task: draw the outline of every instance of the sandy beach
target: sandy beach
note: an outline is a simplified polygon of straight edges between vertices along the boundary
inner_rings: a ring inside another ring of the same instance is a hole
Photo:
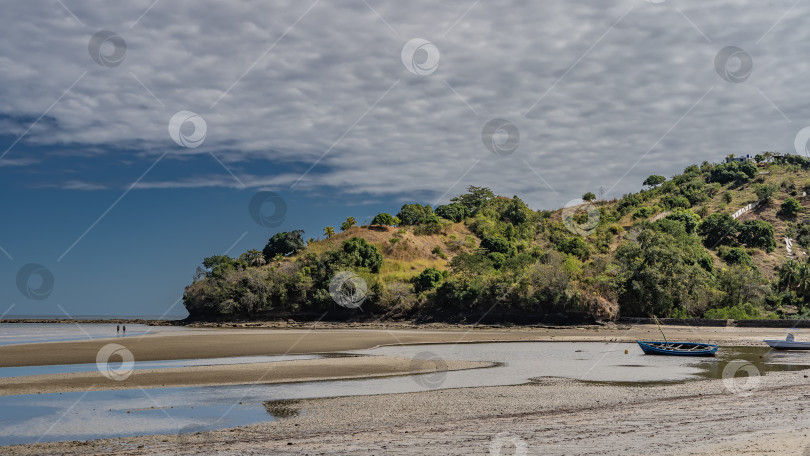
[[[80,341],[0,346],[0,367],[95,363],[98,351],[109,342],[119,344],[131,351],[136,361],[146,361],[246,356],[323,353],[363,349],[386,345],[536,341],[631,342],[648,339],[660,339],[660,333],[656,325],[614,326],[596,326],[561,328],[478,328],[464,327],[429,330],[380,325],[378,330],[370,326],[363,329],[319,329],[317,324],[307,329],[193,329],[187,332],[171,332],[151,334],[140,337],[115,338]],[[671,340],[696,341],[740,345],[761,345],[761,339],[769,337],[784,337],[785,329],[775,328],[698,327],[668,326],[666,332]]]
[[[720,379],[649,385],[605,384],[544,377],[523,385],[432,390],[423,392],[289,401],[266,405],[286,410],[285,419],[228,429],[176,435],[160,435],[77,442],[61,442],[3,447],[3,452],[11,454],[266,454],[294,455],[381,454],[410,455],[440,454],[649,455],[771,454],[804,455],[810,438],[810,382],[805,370],[764,374],[752,389],[734,392]],[[146,336],[139,340],[114,339],[131,350],[136,359],[174,359],[255,354],[319,353],[397,344],[503,341],[629,341],[652,338],[658,331],[654,325],[633,327],[544,329],[532,328],[421,331],[408,329],[384,330],[288,330],[228,329]],[[258,372],[269,372],[263,381],[289,381],[393,375],[437,369],[435,365],[414,366],[410,359],[380,357],[375,359],[347,357],[268,363],[275,365],[208,366],[138,371],[115,388],[147,388],[155,385],[228,384],[255,381]],[[68,353],[57,356],[54,344],[0,347],[0,360],[6,365],[78,362],[94,362],[96,351],[110,340],[63,343]],[[781,337],[784,329],[666,327],[670,339],[715,341],[727,345],[757,345],[765,337]],[[0,387],[4,394],[66,391],[97,386],[91,374],[6,378]],[[482,366],[447,361],[449,370]]]
[[[229,385],[240,384],[265,384],[377,377],[435,372],[439,370],[455,370],[488,367],[493,363],[479,363],[451,361],[439,363],[428,360],[415,360],[408,358],[386,357],[341,357],[335,358],[224,365],[135,370],[125,379],[119,381],[102,376],[98,371],[0,378],[0,396],[80,391],[119,390],[123,389]]]

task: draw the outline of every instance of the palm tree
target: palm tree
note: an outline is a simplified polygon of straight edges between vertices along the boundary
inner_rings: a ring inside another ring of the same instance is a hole
[[[800,265],[798,269],[797,284],[797,290],[801,288],[802,304],[802,308],[806,307],[807,298],[810,293],[810,264],[806,261]]]
[[[793,284],[797,282],[797,280],[799,273],[799,263],[789,258],[779,270],[779,284],[784,286],[785,290],[790,290],[793,288]]]
[[[341,224],[341,231],[345,231],[356,225],[357,223],[356,219],[352,216],[348,217],[347,217],[345,221]]]
[[[253,249],[241,254],[240,258],[248,263],[248,265],[254,267],[263,265],[267,262],[262,252],[255,249]]]
[[[327,238],[331,238],[335,233],[334,227],[330,226],[329,226],[324,229],[324,233]]]

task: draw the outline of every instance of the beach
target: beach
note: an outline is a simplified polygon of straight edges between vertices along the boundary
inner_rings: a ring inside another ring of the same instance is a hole
[[[136,337],[0,346],[0,367],[94,363],[100,348],[112,341],[129,349],[137,361],[145,361],[263,355],[303,354],[347,351],[389,345],[537,341],[628,342],[662,338],[656,325],[567,327],[559,328],[531,328],[523,327],[501,328],[478,328],[444,325],[442,329],[422,330],[403,325],[365,325],[361,328],[336,329],[341,325],[332,325],[332,329],[321,328],[319,324],[309,324],[307,329],[246,328],[194,329],[184,332],[167,332]],[[777,328],[701,327],[671,326],[665,329],[671,339],[742,345],[757,345],[765,337],[783,337],[785,330]]]
[[[595,382],[545,376],[520,385],[425,390],[416,392],[269,402],[265,405],[284,419],[217,430],[108,439],[43,443],[2,447],[4,454],[383,454],[411,455],[434,454],[665,454],[686,455],[733,454],[804,454],[810,439],[810,380],[802,369],[786,372],[768,372],[736,389],[720,378],[689,381],[632,384]],[[92,363],[99,348],[111,340],[130,349],[136,361],[252,355],[329,353],[399,344],[555,341],[616,343],[655,338],[657,326],[640,325],[631,327],[531,328],[446,328],[439,330],[389,329],[217,329],[147,335],[142,337],[0,347],[1,367],[41,364]],[[288,382],[385,376],[450,369],[485,369],[487,364],[453,361],[415,363],[410,358],[384,357],[336,357],[231,366],[206,366],[136,371],[128,379],[108,388],[148,388],[162,386],[211,385],[258,382]],[[2,379],[0,392],[11,395],[105,388],[102,376],[84,373]],[[766,337],[780,337],[785,330],[770,328],[669,327],[664,328],[670,339],[717,342],[725,345],[756,346]]]

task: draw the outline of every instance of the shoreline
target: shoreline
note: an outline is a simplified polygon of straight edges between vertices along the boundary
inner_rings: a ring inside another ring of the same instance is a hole
[[[184,326],[179,323],[183,320],[162,320],[134,318],[86,319],[69,318],[65,319],[43,318],[6,318],[0,319],[0,323],[7,324],[139,324],[153,326]]]
[[[387,328],[431,329],[474,329],[478,328],[487,329],[521,328],[528,329],[563,329],[581,327],[614,328],[656,324],[653,318],[623,317],[615,321],[596,322],[588,321],[565,323],[520,323],[507,321],[498,323],[463,323],[447,321],[419,322],[412,320],[382,320],[354,321],[281,318],[272,320],[196,321],[123,317],[97,318],[82,319],[78,318],[43,318],[27,317],[25,318],[8,318],[0,319],[0,323],[13,324],[138,324],[153,326],[175,326],[191,328],[306,328],[316,324],[322,327],[337,329]],[[799,319],[739,320],[660,318],[662,326],[677,327],[720,328],[727,327],[752,328],[810,328],[810,320]]]
[[[521,342],[623,342],[632,343],[636,340],[655,340],[660,338],[659,329],[653,325],[638,325],[630,327],[577,327],[561,329],[537,328],[485,328],[467,329],[447,328],[434,330],[401,328],[369,329],[339,329],[325,328],[317,324],[305,329],[283,328],[194,328],[180,332],[158,332],[141,336],[100,338],[90,340],[36,343],[0,346],[0,367],[17,367],[42,365],[93,364],[100,349],[110,343],[121,345],[131,352],[135,361],[153,361],[236,357],[243,356],[328,353],[367,349],[388,345],[404,345],[454,343]],[[664,327],[670,341],[707,342],[730,345],[761,345],[764,338],[784,338],[784,329],[775,328],[695,327]]]
[[[428,454],[486,454],[495,439],[505,436],[520,438],[530,449],[529,454],[652,454],[705,455],[727,452],[734,454],[776,454],[788,444],[801,451],[810,441],[810,436],[797,437],[796,432],[810,431],[810,416],[805,416],[806,397],[810,397],[810,380],[806,368],[797,371],[765,373],[751,395],[736,394],[719,378],[671,384],[618,384],[545,377],[521,385],[438,389],[409,393],[305,399],[264,404],[294,410],[286,418],[244,426],[201,432],[3,446],[4,454],[109,454],[112,447],[118,455],[167,454],[390,454],[409,456]],[[514,342],[624,342],[661,337],[655,325],[612,327],[434,329],[386,328],[337,329],[333,328],[194,328],[179,333],[168,331],[137,337],[0,346],[0,365],[75,364],[94,363],[98,349],[111,341],[131,349],[136,361],[277,354],[319,354],[400,344]],[[411,359],[388,357],[353,357],[289,361],[251,365],[200,366],[133,371],[131,383],[105,380],[99,372],[4,378],[0,388],[23,394],[100,389],[127,389],[249,383],[265,380],[259,375],[271,371],[267,378],[277,381],[336,380],[346,375],[364,379],[373,376],[408,375],[414,368]],[[783,335],[784,329],[764,328],[666,326],[664,330],[670,340],[707,341],[736,346],[764,346],[761,339]],[[447,361],[447,368],[473,369],[485,366]],[[439,370],[428,364],[423,372]],[[651,448],[650,434],[657,436]]]

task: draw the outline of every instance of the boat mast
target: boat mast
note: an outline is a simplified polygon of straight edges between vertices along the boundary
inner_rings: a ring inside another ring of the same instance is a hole
[[[653,315],[654,321],[655,321],[657,326],[663,337],[666,345],[669,346],[669,344],[664,333],[662,329],[659,321],[655,315]]]

